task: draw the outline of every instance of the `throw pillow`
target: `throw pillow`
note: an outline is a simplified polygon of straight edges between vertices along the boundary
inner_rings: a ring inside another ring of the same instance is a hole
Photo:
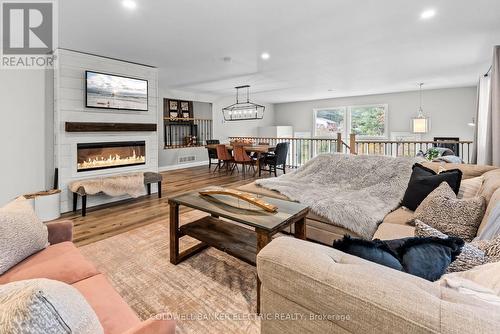
[[[464,244],[463,240],[454,237],[450,237],[446,239],[431,237],[426,238],[409,238],[398,250],[400,260],[405,272],[432,281],[436,281],[445,273],[447,268],[456,258],[459,255]]]
[[[488,262],[488,258],[484,251],[479,248],[473,243],[465,243],[459,256],[449,265],[447,269],[447,273],[458,272],[468,270]],[[415,237],[436,237],[445,239],[449,237],[441,232],[418,220],[415,220]]]
[[[389,249],[384,243],[375,241],[369,241],[362,239],[352,238],[347,235],[342,239],[334,241],[332,247],[341,251],[367,260],[373,262],[398,270],[402,271],[402,266],[399,261],[396,254]]]
[[[30,203],[22,197],[20,197],[0,209],[0,274],[2,274],[29,256],[47,247],[48,245],[48,233],[47,228],[37,217]]]
[[[474,246],[480,249],[485,252],[485,253],[488,258],[488,262],[496,262],[500,261],[500,236],[496,236],[496,237],[490,240],[485,240],[475,239],[472,243]]]
[[[419,206],[415,211],[414,218],[422,221],[432,227],[449,236],[462,238],[466,241],[470,241],[476,236],[478,228],[481,223],[485,210],[486,205],[484,197],[478,197],[466,199],[457,199],[455,193],[445,181],[440,186],[431,193]]]
[[[469,280],[477,284],[493,291],[496,295],[500,297],[500,262],[496,262],[494,263],[490,263],[478,266],[468,271],[460,272],[449,274],[444,275],[443,278],[454,278],[458,277]]]
[[[462,172],[457,169],[442,172],[438,175],[434,171],[419,164],[416,164],[412,167],[413,171],[402,201],[402,206],[414,211],[427,196],[443,182],[447,182],[452,189],[457,194],[459,190],[462,177]]]
[[[482,230],[482,232],[479,228],[480,232],[478,236],[478,239],[486,240],[496,238],[494,237],[500,236],[500,203],[494,207],[487,220],[487,222],[485,226]],[[490,202],[490,205],[494,205],[492,204]]]
[[[455,238],[439,239],[441,238],[407,238],[392,240],[377,240],[369,241],[361,239],[352,238],[346,235],[342,240],[338,240],[333,243],[333,248],[364,259],[432,281],[439,279],[446,270],[448,266],[460,253],[463,242],[461,239]]]
[[[0,328],[0,333],[61,333],[98,334],[103,333],[103,329],[95,313],[82,295],[72,286],[58,281],[43,279],[35,279],[15,282],[0,286]]]
[[[481,176],[477,177],[464,180],[461,181],[461,183],[459,191],[457,195],[457,198],[461,199],[462,198],[470,198],[477,197],[484,180],[484,176]]]

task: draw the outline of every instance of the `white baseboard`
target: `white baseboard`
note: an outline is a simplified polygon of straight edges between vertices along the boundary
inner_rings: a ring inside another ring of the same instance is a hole
[[[158,169],[159,172],[163,172],[168,171],[181,169],[194,167],[203,166],[205,165],[208,166],[208,160],[204,161],[200,161],[182,164],[173,165],[167,166],[160,166]]]

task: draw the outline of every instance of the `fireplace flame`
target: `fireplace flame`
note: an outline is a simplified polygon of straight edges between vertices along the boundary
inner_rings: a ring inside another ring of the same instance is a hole
[[[98,157],[89,158],[85,161],[77,163],[78,170],[92,169],[97,168],[102,168],[114,166],[123,166],[141,163],[145,163],[145,156],[139,155],[138,157],[134,149],[132,156],[122,157],[118,154],[110,155],[106,158],[102,156]]]

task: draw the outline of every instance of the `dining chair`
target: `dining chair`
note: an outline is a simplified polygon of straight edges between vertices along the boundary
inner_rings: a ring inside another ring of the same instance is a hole
[[[222,167],[226,168],[226,173],[233,170],[235,165],[233,157],[224,144],[217,144],[216,148],[217,154],[217,158],[219,162],[219,172]],[[222,161],[222,166],[220,164]]]
[[[256,160],[252,158],[252,157],[248,155],[243,145],[234,145],[233,148],[234,160],[236,164],[240,164],[242,165],[242,169],[243,177],[245,177],[245,174],[246,166],[251,166],[254,171],[254,173],[256,172],[255,167]]]
[[[217,150],[214,148],[207,148],[209,161],[209,171],[211,168],[212,160],[217,160],[217,165],[215,169],[213,170],[216,171],[218,167],[219,169],[220,167],[220,163],[217,156]],[[206,145],[213,145],[220,144],[220,140],[212,139],[208,140],[206,140]]]
[[[277,169],[281,169],[285,175],[286,173],[286,162],[289,149],[289,142],[285,142],[281,143],[278,143],[275,149],[274,153],[267,154],[259,160],[259,176],[261,176],[261,170],[268,171],[270,174],[274,172],[274,175],[277,176]],[[265,170],[264,166],[268,166],[270,168]]]

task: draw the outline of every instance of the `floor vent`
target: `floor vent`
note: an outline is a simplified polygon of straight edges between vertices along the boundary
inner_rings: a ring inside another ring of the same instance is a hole
[[[196,157],[194,156],[181,156],[180,158],[179,156],[178,162],[180,163],[184,163],[191,162],[196,160]]]

